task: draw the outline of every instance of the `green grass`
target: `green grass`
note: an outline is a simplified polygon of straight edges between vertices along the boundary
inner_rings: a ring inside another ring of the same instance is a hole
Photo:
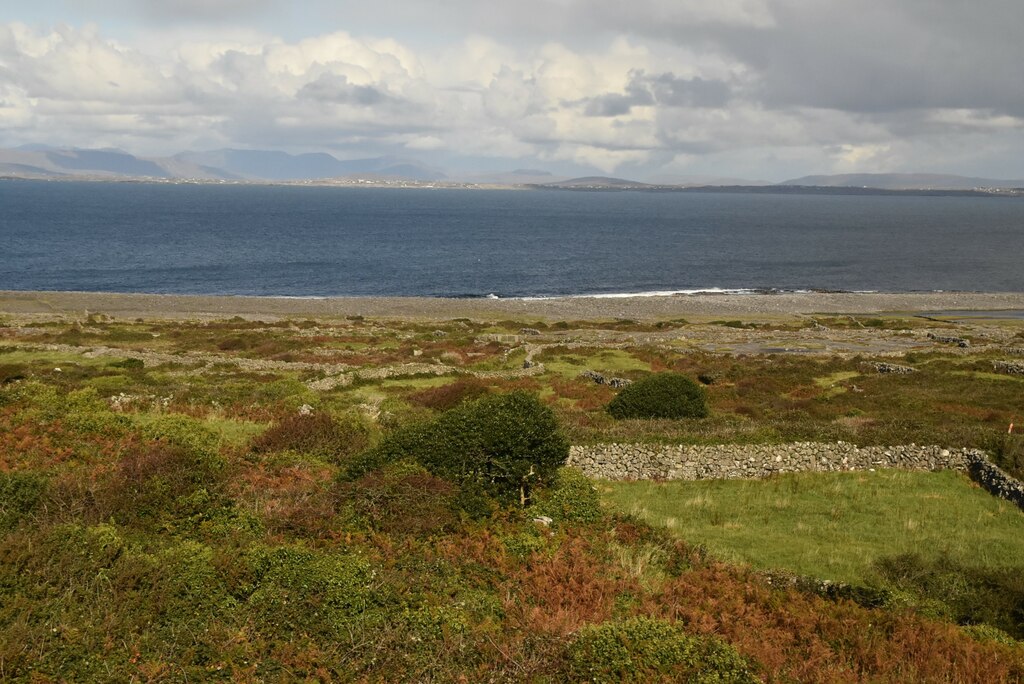
[[[1021,383],[1024,382],[1024,377],[980,371],[953,371],[951,375],[974,378],[982,380],[1001,381],[1008,381]]]
[[[635,371],[651,371],[650,364],[638,359],[627,351],[614,349],[604,350],[573,350],[551,355],[543,354],[538,356],[538,360],[544,363],[546,369],[550,372],[571,378],[579,375],[583,370],[590,369],[605,373],[611,373]]]
[[[600,484],[605,500],[616,508],[666,528],[690,543],[703,545],[722,558],[764,569],[779,569],[821,578],[856,583],[868,578],[872,562],[879,557],[908,552],[944,552],[990,568],[1020,563],[1024,555],[1024,512],[974,487],[965,476],[951,472],[921,473],[882,471],[876,472],[786,475],[762,481],[637,482]]]
[[[238,446],[246,443],[266,429],[269,425],[254,422],[215,417],[208,417],[200,422],[217,436],[219,443],[223,446]],[[150,413],[138,413],[134,414],[128,414],[134,424],[140,428],[153,423],[162,417],[174,414]]]
[[[44,364],[65,365],[70,364],[86,366],[104,366],[110,364],[113,359],[101,357],[90,358],[74,353],[56,352],[45,350],[24,349],[7,345],[0,345],[0,360],[7,364]]]
[[[830,388],[834,385],[841,382],[859,377],[861,373],[854,371],[840,371],[827,375],[814,378],[815,385],[822,388]]]

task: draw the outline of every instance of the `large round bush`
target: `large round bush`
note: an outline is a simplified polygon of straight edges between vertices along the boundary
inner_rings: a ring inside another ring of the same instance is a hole
[[[380,466],[402,460],[414,460],[434,475],[470,488],[481,488],[506,501],[527,499],[532,488],[550,483],[568,456],[569,446],[559,427],[554,413],[534,396],[522,391],[487,397],[458,405],[429,422],[410,426],[392,433],[376,447],[354,459],[348,469],[347,476],[353,479]]]
[[[657,373],[640,380],[624,388],[608,405],[608,412],[617,419],[638,418],[648,419],[659,418],[701,418],[708,415],[706,396],[702,387],[685,376],[674,373]]]

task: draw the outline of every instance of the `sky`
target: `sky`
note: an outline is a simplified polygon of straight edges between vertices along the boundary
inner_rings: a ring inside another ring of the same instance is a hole
[[[604,174],[662,182],[698,176],[775,181],[818,173],[933,172],[1016,179],[1024,176],[1024,1],[1007,0],[537,0],[497,3],[463,0],[49,0],[0,0],[0,148],[27,144],[120,149],[148,157],[223,147],[329,153],[344,159],[391,155],[462,173],[538,168],[560,175]]]

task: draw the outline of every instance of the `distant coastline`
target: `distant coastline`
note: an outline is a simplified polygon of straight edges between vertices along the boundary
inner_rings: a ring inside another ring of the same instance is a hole
[[[153,178],[149,177],[72,175],[66,176],[43,176],[0,174],[0,182],[40,182],[180,185],[309,187],[443,190],[559,191],[563,192],[709,193],[788,195],[893,196],[980,197],[1012,198],[1024,197],[1024,188],[934,189],[896,189],[838,186],[763,185],[662,185],[638,183],[615,184],[571,185],[556,182],[543,184],[531,183],[510,184],[445,181],[423,181],[407,179],[324,179],[302,180]]]

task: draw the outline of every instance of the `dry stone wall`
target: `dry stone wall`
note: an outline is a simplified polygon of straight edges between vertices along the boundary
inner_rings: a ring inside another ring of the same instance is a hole
[[[885,447],[878,446],[860,447],[847,442],[825,443],[806,442],[777,445],[722,445],[702,446],[678,445],[610,444],[571,447],[568,463],[590,477],[611,480],[639,480],[654,479],[677,480],[732,479],[755,479],[783,473],[860,471],[887,468],[923,471],[951,469],[965,472],[991,494],[1011,502],[1024,510],[1024,485],[990,462],[984,451],[973,449],[949,449],[937,446],[912,445]]]
[[[817,471],[847,471],[880,468],[897,468],[915,470],[955,469],[966,470],[969,457],[981,453],[966,449],[952,450],[934,446],[861,447],[846,442],[826,443],[805,442],[780,445],[715,445],[711,446],[614,444],[572,447],[568,462],[591,477],[611,480],[678,479],[684,480],[762,478],[778,473]]]

